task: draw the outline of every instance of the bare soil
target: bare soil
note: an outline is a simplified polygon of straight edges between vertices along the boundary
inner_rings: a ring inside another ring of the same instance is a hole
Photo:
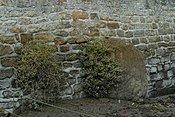
[[[20,116],[25,117],[175,117],[175,97],[165,97],[167,98],[160,99],[156,99],[156,101],[150,101],[150,100],[145,103],[137,103],[129,101],[118,100],[114,99],[94,99],[90,98],[74,100],[69,100],[61,101],[58,103],[52,105],[54,105],[59,108],[39,105],[40,106],[36,109],[28,109],[21,114],[20,115]],[[73,111],[75,112],[70,112]]]

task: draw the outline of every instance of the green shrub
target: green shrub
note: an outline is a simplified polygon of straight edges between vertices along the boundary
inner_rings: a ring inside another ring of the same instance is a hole
[[[86,50],[83,55],[85,56],[82,59],[82,63],[84,63],[85,80],[84,80],[83,84],[83,88],[86,94],[93,97],[100,98],[104,97],[108,97],[111,89],[116,88],[117,88],[120,83],[121,82],[124,75],[124,69],[116,60],[113,53],[113,50],[108,47],[106,47],[104,41],[95,41],[86,45]]]
[[[20,57],[17,59],[15,67],[16,69],[16,77],[17,77],[15,81],[16,85],[21,88],[24,92],[25,94],[29,94],[34,93],[34,94],[36,97],[45,98],[44,96],[49,97],[58,97],[63,87],[64,83],[63,74],[58,62],[55,59],[54,53],[56,50],[57,49],[53,46],[48,46],[46,43],[42,42],[33,42],[35,41],[27,43],[23,48]]]

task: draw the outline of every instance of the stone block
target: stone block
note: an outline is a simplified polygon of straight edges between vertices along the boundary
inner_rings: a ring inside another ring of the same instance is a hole
[[[70,62],[65,62],[64,61],[63,66],[66,70],[66,68],[71,68],[72,67],[72,63]]]
[[[70,53],[65,55],[67,61],[73,61],[78,60],[80,55],[77,53]]]
[[[90,32],[89,36],[99,36],[100,34],[99,30],[97,29],[90,29]]]
[[[140,43],[139,40],[140,39],[133,39],[132,42],[133,45],[136,45]]]
[[[82,86],[79,84],[77,84],[73,86],[74,92],[77,93],[81,92],[82,90]]]
[[[155,23],[152,23],[152,27],[153,29],[157,29],[158,27],[159,26]]]
[[[67,95],[72,95],[73,93],[73,89],[71,87],[67,87],[65,90],[64,94]]]
[[[13,17],[18,17],[22,16],[22,12],[20,11],[13,10],[10,12],[10,16]]]
[[[9,69],[0,69],[0,80],[2,80],[6,78],[11,78],[14,74],[14,69],[10,68],[11,69],[7,68]]]
[[[38,33],[34,35],[34,39],[39,40],[53,40],[54,38],[54,36],[50,33]]]
[[[91,13],[90,16],[91,19],[97,19],[95,20],[99,19],[98,14],[96,13]]]
[[[61,14],[60,12],[60,16],[62,20],[70,20],[71,18],[71,14],[70,14],[66,12],[62,12]]]
[[[175,61],[175,53],[172,53],[170,56],[170,60],[173,61]]]
[[[108,28],[111,29],[115,29],[119,28],[119,24],[115,22],[108,22],[107,25]]]
[[[164,56],[165,55],[165,51],[164,48],[160,48],[156,49],[156,55],[160,56]]]
[[[70,47],[68,46],[70,45],[61,45],[60,48],[60,52],[68,52]]]
[[[148,60],[148,64],[152,65],[156,65],[156,64],[160,63],[160,58],[156,57],[154,57],[149,59]]]
[[[62,61],[65,61],[65,55],[61,54],[56,54],[55,57],[56,61],[60,61],[58,62]]]
[[[106,23],[104,22],[100,22],[96,24],[96,27],[99,28],[105,28],[106,27]]]
[[[81,33],[80,32],[80,31],[76,29],[73,30],[69,32],[70,36],[75,36]]]
[[[67,43],[67,40],[66,40],[62,38],[57,37],[57,38],[54,39],[54,41],[56,45],[63,45]]]
[[[109,16],[107,15],[100,15],[100,20],[109,20]]]
[[[132,38],[134,35],[135,34],[131,31],[127,31],[126,30],[125,35],[127,38]]]
[[[72,77],[68,77],[67,79],[67,83],[70,85],[72,85],[76,83],[76,79]]]
[[[19,18],[18,21],[20,25],[27,25],[32,24],[32,19],[30,18]]]
[[[24,13],[24,16],[31,17],[37,16],[37,13],[34,11],[28,11]]]
[[[167,34],[167,30],[162,28],[160,28],[158,29],[159,35],[166,35]]]
[[[57,36],[64,37],[70,36],[69,35],[69,33],[65,31],[57,31],[53,33]]]
[[[170,36],[163,36],[163,40],[166,42],[172,41],[171,40]]]
[[[73,11],[72,14],[73,19],[88,19],[89,18],[89,14],[87,12],[83,11]]]
[[[15,62],[16,62],[16,58],[15,58],[9,57],[11,58],[4,58],[0,59],[1,61],[1,65],[4,67],[10,67],[14,66]]]
[[[157,35],[156,30],[145,30],[145,35],[149,36],[153,36]]]
[[[57,23],[59,24],[54,24],[54,28],[52,29],[55,29],[55,25],[56,25],[56,28],[59,29],[65,29],[70,28],[73,26],[76,27],[77,26],[79,28],[78,26],[82,25],[82,22],[78,22],[77,20],[73,21],[72,22],[72,26],[71,25],[70,22],[66,21],[60,23],[60,22]]]
[[[6,46],[0,45],[0,56],[11,54],[13,53],[13,51],[11,47],[10,46]]]
[[[68,38],[67,41],[67,43],[72,44],[76,44],[76,40],[78,39],[74,38]]]
[[[22,27],[14,27],[10,29],[10,32],[15,33],[21,33],[26,32],[26,29]]]
[[[9,79],[3,79],[5,80],[0,80],[0,90],[4,90],[8,88],[9,88],[11,83]],[[0,96],[0,97],[4,97],[2,96],[4,95]]]
[[[143,37],[145,35],[144,30],[137,30],[135,31],[134,32],[134,36],[137,37]]]
[[[29,41],[33,40],[33,35],[31,34],[20,34],[20,42],[24,44]]]
[[[83,68],[83,63],[79,61],[77,61],[73,63],[73,66],[76,68]]]
[[[12,44],[15,43],[14,37],[15,38],[14,36],[0,36],[0,42],[8,44]]]
[[[83,28],[87,27],[87,26],[86,22],[78,20],[75,20],[71,22],[71,25],[75,28]]]
[[[157,73],[158,72],[157,67],[152,67],[151,66],[150,73],[154,74],[152,73]]]
[[[122,30],[117,30],[117,35],[120,37],[124,37],[125,36],[125,32]]]

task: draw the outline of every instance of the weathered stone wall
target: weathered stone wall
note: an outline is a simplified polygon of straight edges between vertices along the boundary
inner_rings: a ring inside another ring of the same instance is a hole
[[[175,93],[175,77],[174,79],[175,71],[175,34],[175,21],[174,23],[175,14],[171,12],[159,15],[153,14],[152,10],[144,9],[144,3],[133,3],[135,7],[129,2],[99,0],[94,1],[88,0],[40,0],[0,0],[0,90],[0,107],[11,109],[14,105],[9,103],[15,97],[19,96],[21,93],[11,93],[19,90],[12,87],[13,79],[15,78],[13,65],[14,61],[17,56],[22,45],[31,40],[45,40],[49,39],[52,40],[53,44],[58,47],[57,59],[63,61],[62,65],[65,69],[65,74],[67,81],[67,88],[64,93],[64,98],[79,98],[83,96],[80,85],[81,79],[81,70],[82,66],[79,60],[79,55],[83,49],[83,44],[91,39],[102,38],[110,38],[123,39],[128,44],[132,44],[142,51],[145,57],[145,63],[147,70],[149,83],[147,96],[152,97],[169,94],[170,93]],[[18,103],[14,106],[18,106]]]

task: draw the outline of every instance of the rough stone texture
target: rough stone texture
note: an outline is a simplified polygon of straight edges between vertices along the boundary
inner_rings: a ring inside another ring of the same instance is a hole
[[[81,73],[77,72],[77,75],[70,71],[80,71],[82,66],[79,62],[80,52],[83,51],[83,46],[78,46],[92,40],[90,39],[106,38],[106,39],[110,38],[123,39],[127,44],[131,45],[131,44],[138,48],[145,58],[145,66],[147,70],[147,78],[148,82],[147,97],[153,97],[173,93],[175,70],[175,36],[174,32],[175,28],[174,17],[174,11],[162,12],[157,18],[157,14],[152,14],[149,9],[144,9],[144,5],[143,2],[131,3],[129,4],[134,4],[134,8],[129,5],[116,0],[111,2],[102,0],[98,0],[87,2],[80,0],[48,0],[39,1],[41,0],[1,0],[0,3],[0,79],[4,79],[0,84],[4,83],[4,87],[10,87],[7,82],[7,80],[12,80],[13,72],[11,68],[13,66],[13,62],[12,58],[21,54],[22,43],[24,44],[31,40],[44,40],[51,41],[51,44],[58,47],[58,51],[56,55],[57,60],[63,61],[63,67],[65,67],[65,76],[66,77],[70,86],[65,94],[62,98],[80,98],[82,92],[80,91],[74,93],[74,85],[80,83],[80,79]],[[128,82],[133,86],[135,86],[134,82],[139,83],[133,79]],[[139,69],[132,69],[134,73],[138,73]],[[65,62],[70,64],[65,64]],[[71,76],[74,78],[69,78]]]

